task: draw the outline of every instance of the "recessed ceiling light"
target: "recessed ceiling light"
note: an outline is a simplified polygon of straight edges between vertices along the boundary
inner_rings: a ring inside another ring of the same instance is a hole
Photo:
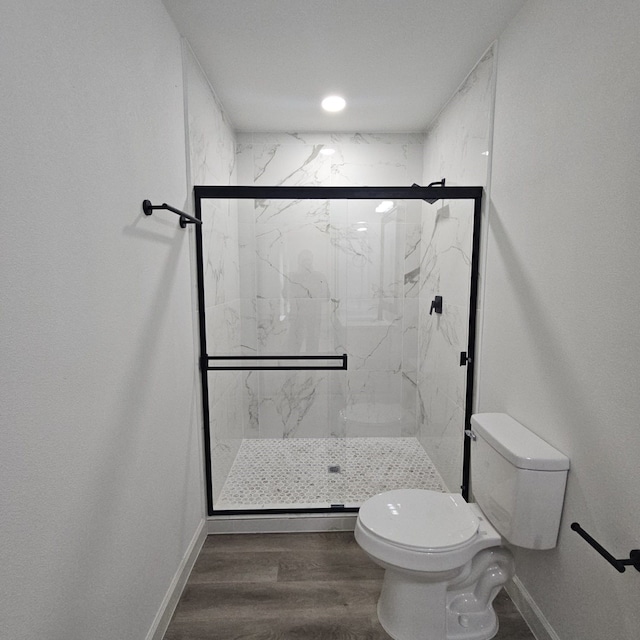
[[[321,105],[324,110],[331,112],[336,112],[340,111],[346,107],[346,101],[342,97],[333,95],[335,96],[329,96],[323,99]]]

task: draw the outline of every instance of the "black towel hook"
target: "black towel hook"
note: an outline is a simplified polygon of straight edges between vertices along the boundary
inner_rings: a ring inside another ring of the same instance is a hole
[[[633,566],[636,570],[640,571],[640,549],[635,549],[631,550],[629,559],[616,559],[584,530],[576,521],[570,525],[571,529],[575,531],[584,539],[613,566],[621,573],[625,572],[626,566]]]
[[[165,203],[161,205],[154,205],[148,200],[144,200],[142,204],[143,212],[148,216],[152,215],[153,209],[165,209],[177,214],[180,216],[179,224],[181,228],[186,228],[186,225],[190,223],[202,225],[202,221],[188,214]]]

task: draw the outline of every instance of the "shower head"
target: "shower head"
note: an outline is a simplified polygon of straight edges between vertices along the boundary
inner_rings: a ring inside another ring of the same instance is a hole
[[[439,181],[433,182],[426,186],[429,187],[440,186],[444,187],[445,185],[445,178],[444,178]],[[432,204],[436,202],[439,198],[434,198],[436,199],[425,199],[426,203]],[[414,183],[413,182],[412,187],[419,187],[418,183]]]

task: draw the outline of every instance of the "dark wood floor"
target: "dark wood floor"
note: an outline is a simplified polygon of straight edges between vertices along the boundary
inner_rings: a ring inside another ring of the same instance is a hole
[[[377,621],[376,606],[384,572],[364,555],[350,532],[325,533],[247,534],[209,536],[195,565],[187,585],[165,636],[167,640],[390,640]],[[503,590],[494,603],[501,621],[497,640],[536,640]]]

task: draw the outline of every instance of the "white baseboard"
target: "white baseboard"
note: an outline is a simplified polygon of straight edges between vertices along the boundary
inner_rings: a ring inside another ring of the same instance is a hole
[[[529,593],[516,575],[505,587],[507,592],[537,640],[561,640]]]
[[[338,514],[326,513],[318,514],[281,514],[247,515],[213,516],[208,518],[208,534],[240,533],[277,533],[300,532],[354,531],[357,513]]]
[[[183,591],[195,562],[205,541],[207,534],[206,520],[202,519],[185,553],[147,635],[145,640],[162,640],[165,634]]]

